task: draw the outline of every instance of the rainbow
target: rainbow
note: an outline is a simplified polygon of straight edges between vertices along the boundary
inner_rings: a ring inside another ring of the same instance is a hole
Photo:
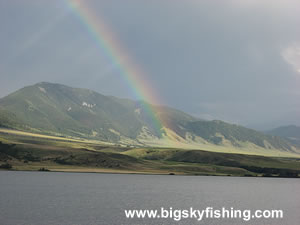
[[[142,104],[143,109],[152,120],[153,122],[153,128],[160,133],[163,126],[163,121],[156,116],[155,109],[151,104],[161,105],[158,97],[150,82],[145,75],[145,74],[139,67],[130,57],[128,53],[129,51],[118,41],[113,33],[105,23],[103,18],[98,13],[97,16],[89,6],[85,3],[88,1],[78,0],[65,0],[66,4],[79,19],[81,23],[85,26],[87,30],[98,46],[106,55],[116,67],[131,90],[136,98],[145,102],[149,102],[150,104]]]

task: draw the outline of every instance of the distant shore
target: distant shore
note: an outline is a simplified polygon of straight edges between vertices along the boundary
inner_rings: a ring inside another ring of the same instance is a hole
[[[163,171],[159,172],[158,171],[154,172],[146,171],[138,171],[118,170],[114,170],[102,168],[86,168],[84,169],[81,168],[77,169],[57,169],[47,170],[49,169],[43,170],[23,170],[13,169],[9,170],[5,169],[0,169],[0,172],[4,171],[17,172],[40,172],[61,173],[76,173],[97,174],[117,174],[138,175],[166,175],[171,176],[169,175],[184,176],[205,176],[205,177],[209,176],[213,177],[217,176],[224,177],[239,177],[266,178],[300,178],[298,175],[298,177],[276,176],[261,176],[263,175],[249,176],[245,175],[241,176],[230,175],[218,174],[194,174],[176,173],[172,173],[174,172],[168,173]]]

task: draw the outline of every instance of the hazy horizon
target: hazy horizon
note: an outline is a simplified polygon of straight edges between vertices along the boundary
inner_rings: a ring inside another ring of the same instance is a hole
[[[150,88],[161,100],[163,104],[186,112],[203,119],[218,119],[258,129],[267,129],[290,124],[300,125],[300,29],[300,3],[295,0],[262,1],[245,1],[231,0],[220,2],[188,0],[184,2],[177,0],[142,2],[137,0],[119,1],[121,0],[103,1],[89,0],[85,2],[88,9],[94,12],[109,29],[114,37],[126,51],[122,54],[130,57],[134,63],[140,66],[144,75],[152,84]],[[69,8],[68,1],[56,0],[50,2],[45,0],[29,0],[25,2],[12,0],[0,2],[0,25],[1,29],[0,44],[0,71],[1,75],[0,98],[23,87],[44,81],[63,84],[74,87],[87,88],[103,94],[124,98],[136,99],[117,67],[97,45],[97,41],[77,14]]]

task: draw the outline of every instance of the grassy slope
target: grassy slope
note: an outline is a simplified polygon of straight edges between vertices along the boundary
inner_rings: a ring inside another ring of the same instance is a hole
[[[105,140],[117,141],[119,137],[108,130],[112,129],[116,130],[122,134],[131,137],[135,137],[137,132],[142,125],[135,117],[133,110],[128,108],[111,98],[89,90],[73,88],[61,85],[46,83],[41,83],[33,86],[26,87],[0,100],[0,124],[9,127],[14,127],[22,129],[31,127],[36,129],[41,132],[45,133],[60,134],[92,138],[92,130],[97,132],[95,138]],[[93,108],[81,105],[84,103],[93,104]],[[41,91],[40,88],[44,88],[45,92]]]
[[[144,109],[149,107],[142,107],[148,104],[140,101],[139,102],[102,95],[91,90],[69,87],[64,85],[47,83],[43,82],[23,88],[5,97],[0,100],[0,126],[43,134],[62,136],[70,136],[122,144],[173,147],[201,149],[206,149],[210,151],[268,155],[279,156],[291,156],[295,153],[300,153],[300,149],[293,147],[291,143],[282,138],[269,136],[253,130],[219,121],[202,121],[178,110],[163,106],[153,106],[157,119],[164,122],[154,126],[153,119]],[[140,136],[144,128],[148,128],[145,136]]]
[[[279,127],[275,129],[265,132],[270,135],[274,135],[288,139],[290,142],[299,147],[300,147],[300,127],[298,126],[292,125],[288,125],[290,126],[285,126]]]
[[[44,167],[53,171],[100,172],[105,172],[167,174],[171,173],[182,174],[205,175],[223,175],[242,176],[249,175],[254,176],[272,173],[276,175],[280,173],[285,174],[289,172],[297,170],[296,173],[300,173],[300,163],[299,159],[285,158],[275,158],[234,154],[217,153],[195,150],[191,150],[160,148],[130,148],[108,145],[98,142],[91,142],[83,140],[76,140],[60,138],[53,138],[41,136],[36,136],[7,133],[0,133],[0,141],[3,142],[0,146],[0,165],[8,163],[12,165],[15,170],[37,170]]]
[[[226,123],[222,121],[214,120],[216,121],[202,121],[190,122],[187,126],[192,132],[196,134],[213,143],[218,144],[222,143],[222,138],[214,135],[215,136],[211,135],[217,133],[222,136],[227,140],[228,140],[235,146],[240,147],[240,143],[253,143],[257,146],[265,148],[267,143],[271,144],[270,148],[272,147],[278,149],[284,149],[288,151],[292,150],[288,142],[278,137],[265,135],[257,131],[240,126]]]

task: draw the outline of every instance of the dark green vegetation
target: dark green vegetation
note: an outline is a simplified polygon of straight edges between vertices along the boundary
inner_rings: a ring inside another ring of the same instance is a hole
[[[270,149],[280,152],[294,153],[299,154],[300,150],[289,139],[271,136],[253,130],[219,121],[204,121],[177,110],[168,107],[160,106],[151,106],[144,102],[139,102],[102,95],[93,91],[85,89],[73,88],[58,84],[47,83],[43,82],[35,85],[26,87],[0,99],[0,127],[2,127],[51,135],[84,138],[134,146],[161,146],[176,147],[176,142],[180,142],[191,148],[196,148],[197,144],[206,145],[212,145],[218,148],[218,146],[233,147],[240,150],[239,152],[244,152],[251,154],[252,149],[261,149],[262,155],[268,155]],[[151,107],[155,113],[154,118],[146,109]],[[162,145],[162,140],[168,139],[168,145]],[[161,124],[154,121],[164,121]]]
[[[290,139],[288,140],[298,146],[300,146],[300,127],[294,125],[290,125],[288,126],[284,126],[276,128],[272,130],[266,132],[267,134],[274,135],[288,139]]]
[[[56,140],[34,137],[6,134],[2,133],[0,137],[2,141],[0,144],[0,169],[26,170],[47,171],[107,172],[146,173],[169,174],[208,175],[243,176],[263,176],[286,177],[298,177],[300,173],[300,159],[282,158],[275,158],[259,156],[236,154],[217,153],[198,150],[186,150],[170,148],[134,148],[114,146],[110,146],[87,142]]]

